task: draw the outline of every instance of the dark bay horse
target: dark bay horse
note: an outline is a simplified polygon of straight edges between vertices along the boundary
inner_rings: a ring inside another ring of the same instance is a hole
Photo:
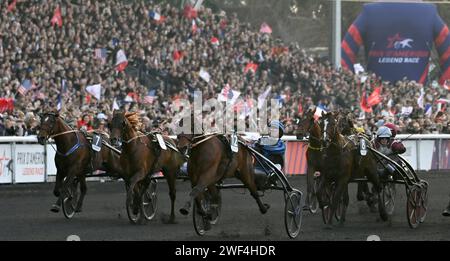
[[[324,140],[325,144],[324,155],[324,164],[323,172],[325,175],[325,186],[330,186],[334,181],[335,187],[333,194],[332,201],[328,203],[331,208],[331,215],[328,216],[327,224],[331,225],[333,217],[336,212],[338,206],[342,199],[343,209],[340,219],[341,225],[345,220],[346,209],[349,203],[348,188],[348,184],[351,178],[362,178],[365,176],[374,186],[375,193],[381,193],[381,184],[376,169],[377,163],[370,150],[366,156],[360,155],[357,147],[347,138],[342,135],[339,130],[339,126],[336,113],[328,113],[323,117],[324,125]],[[380,202],[380,197],[377,198]],[[322,204],[328,204],[326,202]]]
[[[337,117],[338,123],[338,127],[341,134],[345,136],[358,135],[354,127],[354,123],[351,116],[350,112],[344,111],[339,111]],[[377,203],[373,201],[373,195],[370,191],[367,182],[358,182],[357,187],[357,200],[359,201],[366,200],[367,204],[372,212],[376,212],[375,203]],[[370,144],[367,141],[366,144]],[[363,136],[358,136],[361,137]]]
[[[176,190],[175,186],[176,176],[185,160],[182,154],[177,151],[175,142],[167,136],[163,136],[164,141],[171,144],[174,149],[170,148],[166,150],[161,149],[153,133],[148,134],[144,134],[138,131],[139,118],[136,113],[115,112],[110,124],[112,144],[120,145],[122,149],[122,153],[120,157],[120,163],[123,171],[129,178],[129,187],[127,193],[127,202],[134,201],[133,208],[134,215],[138,213],[138,208],[142,195],[150,182],[147,176],[161,170],[168,183],[171,203],[170,223],[175,223],[174,207],[176,196]]]
[[[315,119],[314,116],[316,109],[312,110],[308,110],[300,122],[297,130],[300,134],[305,135],[309,134],[309,142],[308,147],[306,152],[307,164],[307,194],[305,206],[313,213],[317,210],[316,207],[311,205],[314,197],[313,193],[315,193],[313,186],[314,186],[314,180],[315,176],[320,174],[323,164],[322,132],[321,128],[319,124]]]
[[[75,211],[79,213],[82,209],[83,200],[87,190],[86,181],[86,174],[91,173],[96,170],[103,170],[118,177],[121,175],[120,166],[118,163],[119,155],[111,149],[103,144],[99,153],[92,150],[91,145],[87,138],[81,131],[70,128],[67,124],[57,112],[48,112],[41,115],[41,121],[38,137],[38,141],[42,146],[50,137],[55,140],[56,147],[55,164],[57,169],[56,180],[53,192],[58,199],[51,209],[54,212],[59,212],[62,201],[62,195],[63,189],[67,189],[76,179],[80,184],[80,189],[81,193]]]
[[[225,136],[220,134],[178,134],[178,148],[189,155],[188,166],[188,172],[191,182],[192,190],[190,193],[190,198],[180,211],[183,215],[189,214],[193,200],[201,213],[208,220],[206,230],[210,228],[208,225],[211,218],[208,213],[204,213],[200,202],[204,198],[206,189],[211,195],[213,204],[219,199],[219,193],[215,185],[225,178],[234,177],[238,178],[246,186],[257,203],[262,214],[266,213],[269,207],[269,204],[263,204],[257,192],[253,162],[253,158],[246,146],[239,142],[238,145],[238,153],[231,152],[229,143],[225,140]]]

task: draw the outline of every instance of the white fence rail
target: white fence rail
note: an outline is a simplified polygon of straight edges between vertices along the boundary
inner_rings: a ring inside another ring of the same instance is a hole
[[[0,184],[44,182],[53,180],[52,176],[56,175],[56,168],[54,162],[55,152],[49,143],[45,146],[37,144],[37,140],[36,136],[19,137],[0,137]],[[396,137],[402,139],[407,150],[404,156],[416,170],[450,170],[450,134],[423,134],[411,135],[403,134]],[[282,138],[287,142],[298,141],[295,136],[286,136]],[[260,135],[250,133],[246,136],[250,139],[257,139]],[[305,174],[303,173],[294,173],[297,174]]]

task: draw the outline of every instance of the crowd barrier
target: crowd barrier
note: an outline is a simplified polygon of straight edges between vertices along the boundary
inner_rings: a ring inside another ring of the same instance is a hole
[[[31,183],[53,181],[56,174],[56,168],[54,163],[55,151],[52,143],[45,146],[38,144],[36,136],[28,136],[26,137],[0,137],[0,184]],[[411,135],[403,134],[396,137],[402,140],[407,150],[404,156],[414,169],[423,171],[438,170],[450,170],[450,162],[449,158],[450,146],[450,134],[417,134]],[[286,142],[285,165],[285,173],[288,175],[304,175],[306,172],[307,164],[306,160],[307,140],[299,140],[294,136],[286,136],[282,138]],[[248,138],[253,139],[257,139],[259,135],[248,134]]]

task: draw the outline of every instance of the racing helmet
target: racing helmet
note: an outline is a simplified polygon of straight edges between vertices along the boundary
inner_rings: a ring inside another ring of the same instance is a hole
[[[381,126],[378,130],[377,133],[377,138],[390,138],[392,137],[392,133],[390,129],[389,128],[385,126]]]

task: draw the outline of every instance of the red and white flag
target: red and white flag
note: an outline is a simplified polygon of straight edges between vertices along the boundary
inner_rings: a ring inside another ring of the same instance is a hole
[[[270,34],[272,33],[272,29],[268,24],[264,22],[263,24],[262,22],[260,29],[260,33],[265,33]]]
[[[367,99],[367,105],[370,107],[374,106],[380,103],[381,101],[381,97],[380,95],[381,91],[381,87],[376,87],[374,90]]]
[[[444,81],[443,86],[444,88],[450,91],[450,80],[448,79]]]
[[[193,34],[196,34],[198,30],[198,27],[196,23],[195,19],[193,19],[192,22],[191,30]]]
[[[13,9],[15,9],[17,1],[18,0],[14,0],[8,5],[7,10],[8,12],[12,12]]]
[[[195,10],[191,5],[187,5],[184,7],[183,14],[184,16],[189,19],[193,19],[197,18],[197,10]]]
[[[214,37],[212,37],[211,40],[211,44],[215,46],[218,46],[220,44],[218,38]]]
[[[116,69],[119,73],[120,72],[124,71],[128,64],[128,61],[124,51],[121,49],[117,52],[116,57]]]
[[[102,99],[101,98],[101,84],[96,84],[94,85],[90,85],[86,87],[86,91],[93,96],[98,100]]]
[[[251,62],[249,63],[248,63],[244,69],[244,73],[247,74],[248,71],[252,71],[253,73],[257,73],[256,72],[258,68],[258,64],[256,64]]]
[[[54,14],[51,20],[51,24],[53,27],[56,23],[59,27],[62,27],[63,22],[62,19],[61,10],[59,5],[55,8],[54,13]]]
[[[229,84],[226,84],[222,90],[218,97],[218,101],[221,102],[229,102],[230,104],[234,104],[241,93],[238,91],[236,91],[232,90]]]

